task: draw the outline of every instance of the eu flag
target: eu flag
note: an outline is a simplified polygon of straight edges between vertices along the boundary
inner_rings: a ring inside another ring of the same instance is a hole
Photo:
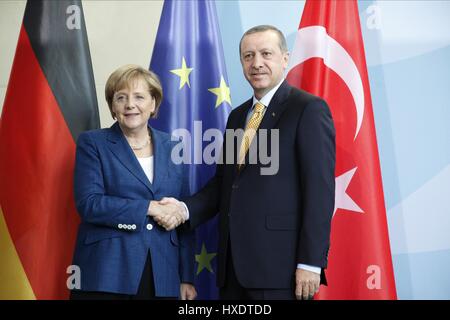
[[[217,129],[223,132],[226,124],[226,120],[231,109],[230,91],[227,79],[220,34],[214,1],[173,1],[165,0],[151,62],[150,69],[159,75],[163,87],[164,97],[157,119],[152,121],[152,126],[160,130],[171,133],[177,129],[186,129],[191,135],[190,147],[192,156],[189,168],[190,186],[191,192],[195,192],[203,186],[215,174],[215,165],[208,164],[197,156],[202,154],[201,149],[208,145],[209,141],[204,141],[203,134],[208,129]],[[218,235],[217,217],[198,228],[196,234],[197,238],[196,255],[197,269],[196,286],[198,294],[198,299],[218,299],[218,291],[215,284]]]

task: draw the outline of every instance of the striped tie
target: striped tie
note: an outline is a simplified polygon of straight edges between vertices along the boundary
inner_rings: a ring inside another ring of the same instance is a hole
[[[244,134],[239,154],[239,161],[238,168],[241,169],[243,165],[245,158],[251,143],[261,122],[263,117],[264,105],[259,102],[255,104],[253,113],[245,128]]]

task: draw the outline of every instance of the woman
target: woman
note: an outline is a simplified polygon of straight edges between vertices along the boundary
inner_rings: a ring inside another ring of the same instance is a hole
[[[162,98],[162,88],[157,76],[152,72],[135,65],[126,65],[113,72],[106,83],[105,96],[112,116],[116,121],[110,128],[90,131],[80,135],[77,144],[75,172],[75,198],[78,211],[81,217],[73,263],[81,269],[81,288],[72,291],[70,299],[143,299],[168,298],[195,299],[196,291],[192,284],[194,279],[194,241],[192,232],[177,230],[167,231],[159,226],[152,218],[156,209],[155,201],[167,196],[180,197],[187,195],[188,183],[182,166],[173,164],[170,157],[173,144],[168,134],[151,128],[148,124],[148,119],[156,117]]]

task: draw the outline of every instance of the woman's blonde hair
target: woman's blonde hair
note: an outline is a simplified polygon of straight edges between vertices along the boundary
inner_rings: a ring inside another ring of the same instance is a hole
[[[105,97],[112,116],[114,117],[112,110],[112,104],[115,93],[124,88],[129,88],[137,80],[142,79],[147,83],[150,95],[154,97],[155,101],[155,111],[152,113],[151,118],[155,118],[157,116],[163,96],[162,86],[157,75],[153,72],[136,65],[129,64],[121,67],[114,71],[109,77],[106,83],[105,90]]]

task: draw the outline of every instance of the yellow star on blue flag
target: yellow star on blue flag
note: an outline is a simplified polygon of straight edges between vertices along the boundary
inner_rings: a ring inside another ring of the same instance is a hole
[[[169,71],[180,77],[180,84],[179,89],[182,89],[187,82],[188,87],[190,88],[189,76],[193,69],[194,68],[188,68],[185,59],[183,55],[182,61],[182,65],[180,69],[174,69]]]
[[[214,273],[214,272],[211,266],[211,260],[218,254],[216,253],[208,253],[205,246],[205,244],[203,241],[202,246],[201,252],[199,255],[195,255],[195,259],[197,263],[198,261],[197,276],[201,271],[206,268],[210,273]]]
[[[174,130],[184,128],[190,132],[196,132],[195,122],[201,118],[203,131],[213,127],[221,131],[225,130],[228,116],[232,110],[229,86],[219,27],[215,1],[164,1],[153,51],[150,69],[159,75],[164,88],[164,98],[160,107],[164,112],[159,113],[157,119],[152,119],[152,126],[156,129],[176,134]],[[196,231],[195,243],[186,241],[189,245],[182,249],[187,251],[192,250],[191,243],[196,247],[195,255],[196,288],[199,300],[214,300],[219,299],[218,289],[215,285],[216,281],[215,260],[218,254],[217,250],[218,236],[217,229],[218,217],[198,227]],[[190,191],[195,192],[202,188],[205,182],[215,175],[215,166],[204,163],[197,165],[193,163],[185,167],[188,176],[193,178],[190,185]],[[193,240],[193,235],[189,234],[185,238]]]
[[[215,108],[216,108],[221,104],[224,102],[228,102],[231,107],[231,102],[230,89],[227,85],[223,77],[221,75],[220,86],[216,88],[210,88],[207,90],[213,93],[217,96]]]

